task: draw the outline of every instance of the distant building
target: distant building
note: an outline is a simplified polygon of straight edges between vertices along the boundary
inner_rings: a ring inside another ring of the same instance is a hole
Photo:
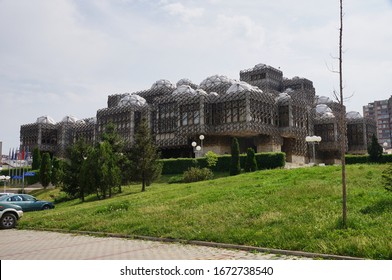
[[[154,137],[163,157],[192,157],[194,153],[191,143],[199,140],[199,135],[204,135],[202,154],[208,151],[212,151],[218,154],[229,154],[233,137],[238,138],[241,153],[251,146],[256,152],[265,152],[284,151],[288,162],[305,163],[312,157],[312,150],[305,141],[306,136],[317,135],[322,137],[322,141],[316,148],[316,157],[319,161],[330,163],[338,161],[340,148],[338,136],[338,116],[345,113],[345,109],[325,96],[316,96],[312,81],[305,78],[284,78],[282,70],[263,64],[257,64],[253,68],[240,71],[240,80],[236,80],[220,75],[209,76],[198,85],[187,79],[181,79],[175,85],[167,80],[158,80],[148,89],[139,92],[108,95],[107,107],[98,110],[95,118],[79,120],[69,115],[56,124],[49,116],[39,117],[35,123],[22,125],[20,134],[21,146],[28,146],[31,151],[37,145],[42,151],[48,151],[60,157],[65,156],[67,148],[80,138],[92,144],[99,140],[107,124],[113,123],[129,148],[133,143],[136,129],[143,117],[147,119]],[[348,152],[364,153],[370,140],[370,136],[375,130],[374,120],[363,118],[358,112],[349,112],[347,116],[347,129],[349,133]]]
[[[392,95],[389,99],[383,100],[375,101],[363,107],[363,113],[365,117],[370,118],[375,120],[377,129],[376,134],[380,145],[387,149],[391,149],[392,137]]]

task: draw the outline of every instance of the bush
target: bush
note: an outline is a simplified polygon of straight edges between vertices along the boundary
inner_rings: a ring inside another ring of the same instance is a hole
[[[166,159],[158,160],[163,164],[162,174],[168,175],[169,174],[181,174],[186,171],[193,167],[197,167],[204,168],[208,166],[207,159],[205,158],[179,158],[177,159]],[[275,153],[258,153],[255,155],[258,168],[258,170],[268,169],[281,168],[285,166],[285,154],[281,152]],[[210,169],[215,172],[228,172],[230,169],[231,159],[231,155],[220,155],[217,159],[216,165]],[[245,167],[246,155],[240,155],[240,166]]]
[[[257,170],[257,164],[255,156],[255,153],[253,149],[252,148],[248,148],[246,157],[245,166],[244,168],[245,172],[252,172]]]
[[[382,183],[383,185],[386,190],[392,192],[392,164],[388,164],[388,166],[382,173]]]
[[[184,172],[183,179],[184,182],[194,182],[206,180],[209,180],[213,178],[213,173],[210,169],[206,168],[203,168],[191,167],[189,170]]]
[[[346,164],[361,164],[368,163],[368,155],[347,155],[345,156]]]
[[[237,138],[233,138],[231,148],[231,157],[230,170],[230,174],[231,176],[236,175],[241,173],[240,157],[239,148],[239,144]]]

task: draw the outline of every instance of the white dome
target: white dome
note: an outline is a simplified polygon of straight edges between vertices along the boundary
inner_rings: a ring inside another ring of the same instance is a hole
[[[278,97],[275,98],[276,103],[278,103],[280,105],[285,105],[292,99],[290,95],[285,91],[285,92],[279,94]]]
[[[184,94],[193,95],[197,95],[197,94],[196,90],[195,90],[188,85],[180,85],[178,88],[173,91],[172,95],[180,95]]]
[[[315,107],[316,115],[320,118],[333,118],[335,117],[331,109],[325,104],[320,104]]]
[[[361,119],[362,117],[362,116],[359,112],[353,111],[351,111],[346,114],[346,118],[351,119]]]
[[[327,105],[323,104],[318,104],[320,105],[317,105],[315,109],[317,114],[323,114],[328,112],[332,113],[332,111]]]
[[[210,92],[210,94],[208,95],[213,96],[218,96],[220,95],[216,92]]]
[[[226,92],[227,94],[238,93],[245,91],[252,91],[261,92],[262,94],[262,90],[247,83],[242,81],[237,81],[239,82],[234,82]]]
[[[162,79],[157,81],[152,85],[151,89],[165,89],[174,90],[175,88],[175,86],[170,81],[165,79]]]
[[[127,94],[120,100],[118,106],[136,105],[141,106],[142,106],[146,104],[146,100],[140,96],[135,94]]]
[[[35,122],[40,123],[52,124],[56,124],[56,122],[49,116],[42,116],[36,119],[38,120]]]
[[[69,123],[75,123],[79,120],[75,117],[70,115],[65,116],[62,120],[62,122]]]
[[[231,85],[233,82],[234,81],[225,76],[221,75],[214,75],[209,77],[208,77],[200,83],[200,88],[207,91],[212,88],[216,86],[225,85]]]
[[[317,99],[316,103],[319,104],[329,104],[333,102],[329,97],[323,96],[318,96],[316,97]]]
[[[285,93],[289,94],[294,92],[295,91],[291,88],[286,88],[288,89],[285,89],[284,93]]]
[[[268,65],[262,63],[258,63],[260,64],[255,65],[253,69],[259,69],[264,68]]]
[[[200,95],[208,95],[206,91],[202,89],[198,88],[197,90],[196,88],[196,92]]]
[[[177,84],[177,87],[184,85],[186,85],[190,86],[194,84],[190,79],[184,78],[182,79],[181,79],[177,82],[176,86]]]

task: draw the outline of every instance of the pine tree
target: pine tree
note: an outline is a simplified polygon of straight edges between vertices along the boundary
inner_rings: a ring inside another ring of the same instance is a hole
[[[162,166],[158,162],[159,154],[153,140],[146,120],[143,118],[136,132],[135,137],[135,142],[133,146],[129,155],[129,159],[131,163],[131,172],[133,179],[141,181],[142,185],[142,192],[145,192],[145,187],[149,185],[160,175]]]
[[[89,156],[89,151],[90,147],[82,140],[78,140],[68,151],[69,155],[69,161],[64,165],[64,176],[63,181],[62,190],[70,196],[74,198],[78,197],[79,198],[84,199],[84,192],[80,190],[80,178],[82,166],[86,158],[90,157]]]
[[[44,153],[42,159],[40,170],[40,181],[43,187],[45,188],[50,184],[51,180],[51,172],[52,166],[50,157],[49,153]]]
[[[245,164],[245,168],[244,168],[246,172],[252,172],[257,170],[257,164],[255,154],[255,152],[253,148],[248,148],[247,151],[247,155]]]
[[[231,155],[230,174],[231,176],[235,175],[240,174],[241,170],[240,164],[240,160],[239,145],[237,138],[233,138],[231,148]]]
[[[380,162],[383,154],[383,150],[382,146],[378,143],[378,141],[377,137],[373,134],[372,136],[371,143],[368,148],[369,160],[371,162]]]
[[[32,168],[32,170],[36,170],[40,169],[41,163],[41,155],[38,147],[35,147],[33,151]]]

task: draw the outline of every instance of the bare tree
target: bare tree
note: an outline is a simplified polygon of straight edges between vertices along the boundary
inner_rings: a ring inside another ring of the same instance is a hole
[[[340,115],[340,132],[341,154],[342,176],[342,199],[343,203],[342,208],[342,224],[345,229],[347,225],[347,204],[346,206],[347,201],[346,180],[346,165],[345,158],[347,138],[346,127],[346,121],[344,105],[343,84],[343,76],[342,69],[343,61],[342,56],[343,34],[343,0],[340,0],[340,18],[339,41],[339,102],[341,106],[342,111]]]

